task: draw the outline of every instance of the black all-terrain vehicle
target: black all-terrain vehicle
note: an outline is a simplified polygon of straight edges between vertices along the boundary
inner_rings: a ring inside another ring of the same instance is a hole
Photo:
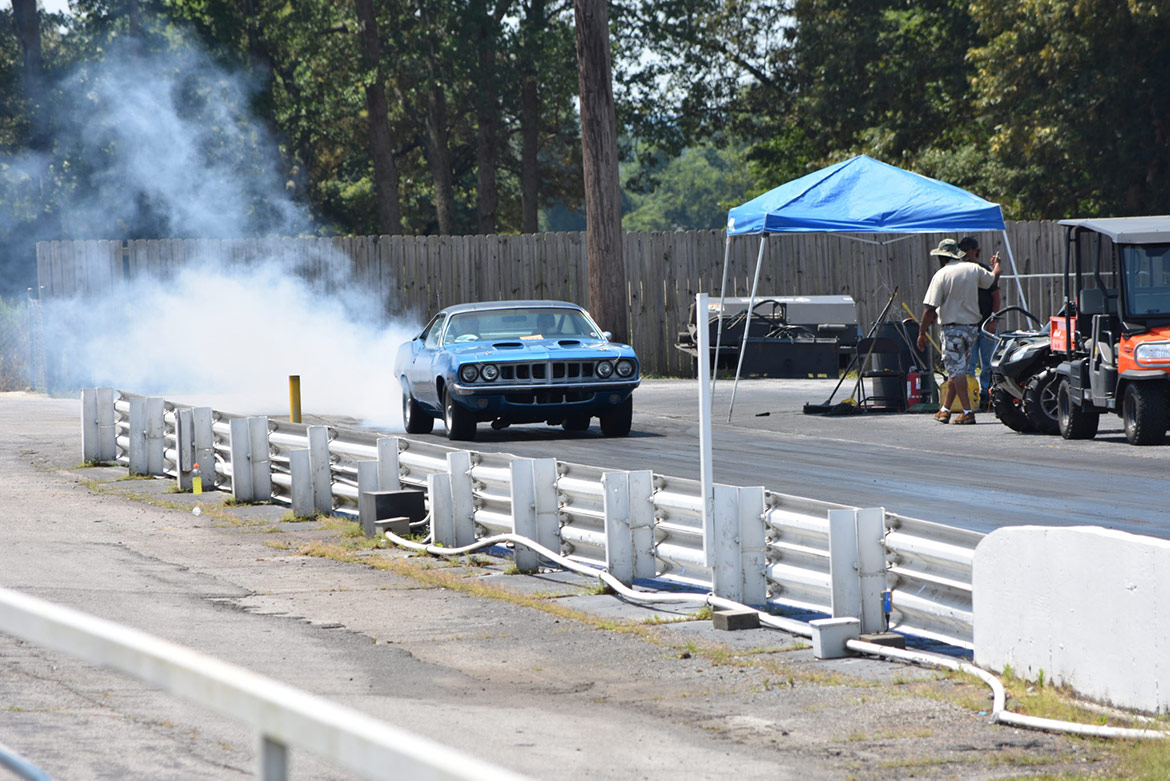
[[[1059,434],[1058,402],[1056,393],[1060,376],[1056,370],[1061,358],[1052,354],[1049,328],[1027,310],[1012,306],[996,312],[983,323],[983,333],[1000,339],[991,357],[992,382],[991,387],[991,406],[997,417],[1008,427],[1020,433]],[[1002,318],[1014,310],[1036,324],[1036,330],[1021,329],[995,334],[987,330],[987,323]]]

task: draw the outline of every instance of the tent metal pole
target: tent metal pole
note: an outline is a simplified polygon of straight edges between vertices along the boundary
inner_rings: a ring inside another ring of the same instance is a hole
[[[734,406],[737,388],[747,343],[752,313],[756,297],[760,272],[765,252],[767,237],[766,233],[761,235],[761,241],[749,301],[744,327],[744,332],[737,363],[736,373],[733,386],[727,421],[730,423]]]
[[[1020,306],[1029,311],[1024,293],[1021,285],[1010,242],[1006,228],[1002,232],[1009,260],[1013,274],[1020,302]]]
[[[717,319],[717,332],[715,344],[715,365],[710,378],[711,390],[713,394],[718,371],[718,359],[721,346],[724,306],[724,301],[727,283],[729,262],[730,244],[730,233],[725,233],[725,247],[720,294],[720,304]],[[696,330],[708,327],[708,312],[696,311]],[[704,338],[704,343],[710,340]],[[711,359],[708,354],[707,359]]]

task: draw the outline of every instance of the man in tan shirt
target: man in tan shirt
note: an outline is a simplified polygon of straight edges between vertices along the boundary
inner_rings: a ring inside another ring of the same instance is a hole
[[[930,253],[946,263],[934,274],[925,297],[918,339],[918,350],[925,350],[927,329],[938,319],[942,330],[943,364],[948,377],[942,406],[933,418],[942,423],[950,422],[952,405],[957,395],[964,412],[953,422],[957,424],[975,424],[975,418],[969,394],[967,376],[972,348],[979,337],[980,314],[978,292],[980,288],[989,288],[997,283],[1001,270],[998,251],[990,259],[992,267],[990,272],[978,265],[964,261],[965,255],[954,239],[945,239]]]

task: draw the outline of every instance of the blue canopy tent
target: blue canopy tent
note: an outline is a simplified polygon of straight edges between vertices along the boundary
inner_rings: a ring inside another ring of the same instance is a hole
[[[1000,207],[955,186],[892,166],[861,154],[782,185],[742,205],[729,210],[715,354],[719,353],[722,330],[722,305],[726,290],[731,236],[759,234],[761,240],[735,379],[738,384],[768,233],[917,233],[1002,231],[1013,275],[1015,264]],[[1018,277],[1015,282],[1021,303],[1025,301]],[[883,245],[909,237],[868,243]],[[734,406],[734,386],[730,405]]]

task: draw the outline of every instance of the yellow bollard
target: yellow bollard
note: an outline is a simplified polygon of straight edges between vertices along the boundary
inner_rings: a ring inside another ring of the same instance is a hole
[[[301,423],[301,406],[300,375],[289,375],[290,422]]]

